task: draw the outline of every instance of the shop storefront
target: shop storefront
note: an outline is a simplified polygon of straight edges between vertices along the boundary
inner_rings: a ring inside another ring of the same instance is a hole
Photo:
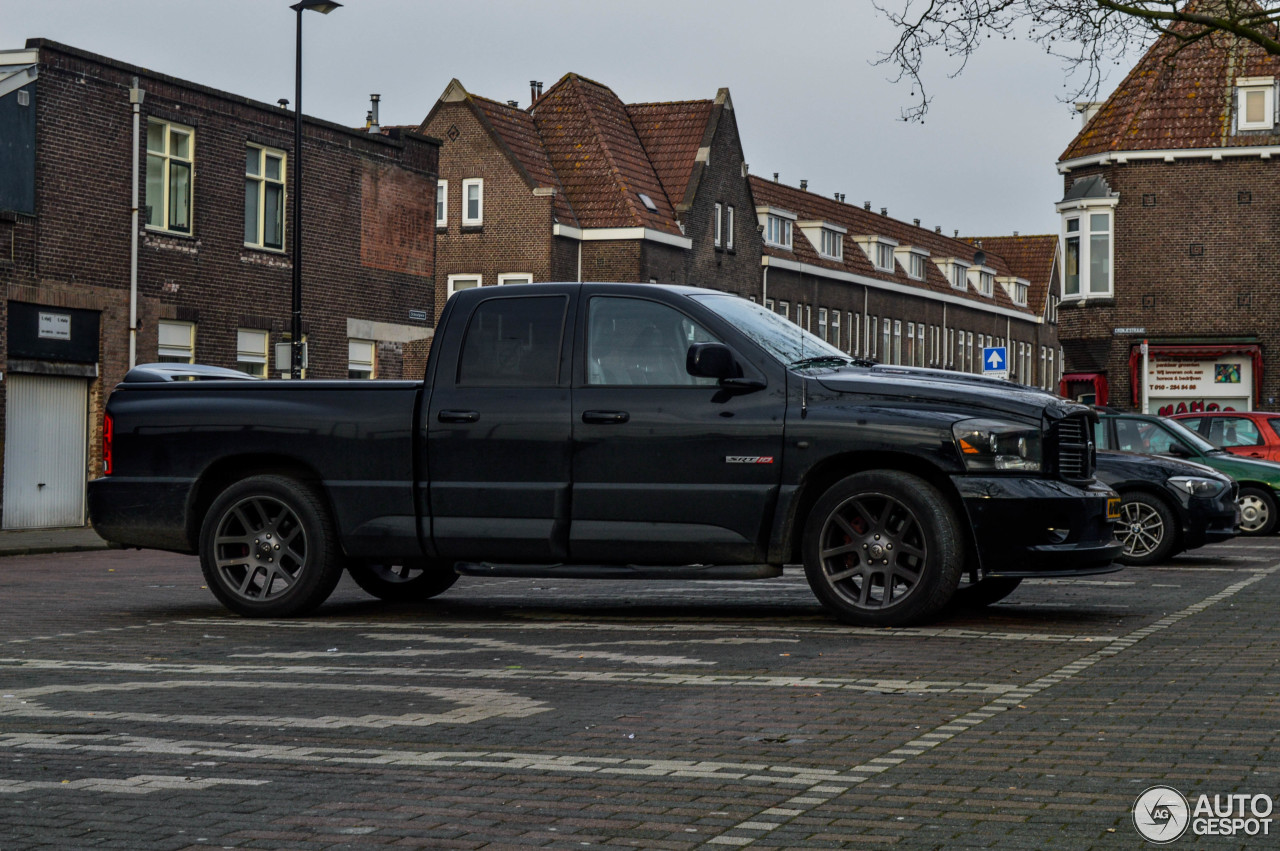
[[[1145,376],[1143,372],[1144,361],[1140,345],[1134,345],[1130,357],[1134,408],[1141,410],[1144,385],[1146,390],[1146,412],[1161,415],[1207,411],[1251,411],[1259,397],[1262,375],[1262,357],[1258,344],[1154,344],[1149,345]]]

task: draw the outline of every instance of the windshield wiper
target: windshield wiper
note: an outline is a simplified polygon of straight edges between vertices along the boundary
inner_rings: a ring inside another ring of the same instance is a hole
[[[832,365],[841,366],[854,363],[853,359],[834,355],[823,355],[813,357],[805,358],[795,361],[789,364],[789,368],[804,368],[813,366]]]

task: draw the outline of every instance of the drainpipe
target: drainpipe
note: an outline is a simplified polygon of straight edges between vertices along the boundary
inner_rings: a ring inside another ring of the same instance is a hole
[[[146,92],[138,87],[138,78],[134,76],[129,93],[129,101],[132,106],[132,136],[133,140],[132,157],[131,236],[130,249],[130,303],[129,326],[129,368],[136,366],[138,325],[137,316],[138,241],[139,221],[139,189],[140,109]]]
[[[764,265],[762,273],[761,306],[767,308],[767,295],[768,287],[767,282],[769,267],[770,266]]]

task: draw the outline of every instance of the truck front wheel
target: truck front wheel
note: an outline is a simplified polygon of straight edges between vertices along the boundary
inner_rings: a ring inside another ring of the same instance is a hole
[[[417,602],[437,596],[450,588],[458,578],[451,563],[439,560],[423,560],[401,564],[350,562],[347,568],[354,581],[365,591],[376,598],[389,602]]]
[[[223,491],[214,501],[204,519],[200,540],[201,568],[210,590],[231,612],[250,617],[288,617],[306,614],[320,605],[331,593],[343,573],[334,528],[322,499],[313,489],[292,479],[275,475],[259,475],[240,480]]]
[[[901,626],[925,620],[941,612],[957,588],[963,567],[964,549],[954,512],[936,488],[918,476],[896,471],[871,471],[851,475],[831,486],[818,500],[808,518],[802,538],[805,573],[814,594],[844,622],[868,626]]]

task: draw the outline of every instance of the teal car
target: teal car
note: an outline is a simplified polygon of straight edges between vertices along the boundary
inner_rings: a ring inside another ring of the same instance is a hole
[[[1116,412],[1098,408],[1099,421],[1095,426],[1096,448],[1177,457],[1204,464],[1230,476],[1239,483],[1238,503],[1241,510],[1240,534],[1257,536],[1273,534],[1280,520],[1280,463],[1251,459],[1232,454],[1216,446],[1175,420],[1152,415]]]

